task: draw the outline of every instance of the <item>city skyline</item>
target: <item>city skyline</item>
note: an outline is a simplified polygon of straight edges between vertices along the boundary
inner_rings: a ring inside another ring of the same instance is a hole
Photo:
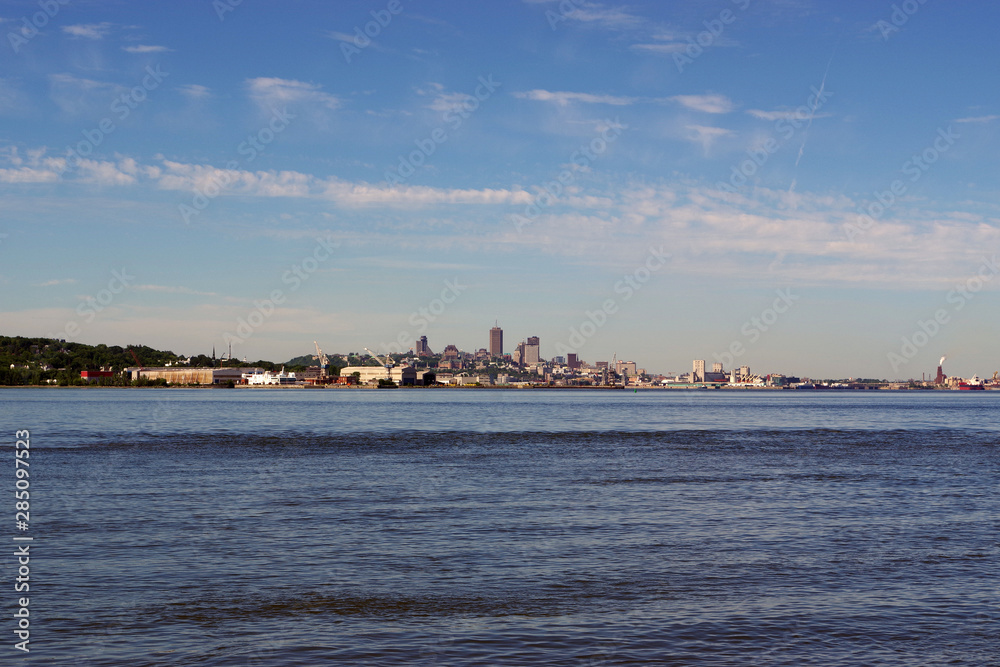
[[[996,186],[1000,92],[980,80],[1000,48],[990,31],[999,10],[985,0],[959,4],[792,0],[716,0],[677,4],[526,0],[494,6],[454,2],[375,1],[345,7],[293,1],[276,6],[232,2],[125,5],[101,1],[59,4],[40,20],[37,1],[0,4],[5,71],[0,80],[0,192],[6,212],[0,226],[1,333],[116,345],[144,344],[189,355],[229,348],[237,358],[290,358],[307,353],[315,339],[327,349],[409,349],[421,337],[467,349],[483,348],[483,323],[503,321],[510,345],[538,335],[546,355],[605,360],[622,353],[649,369],[685,371],[693,359],[822,377],[920,378],[944,355],[955,375],[990,374],[1000,368],[995,338],[1000,325],[1000,188]]]

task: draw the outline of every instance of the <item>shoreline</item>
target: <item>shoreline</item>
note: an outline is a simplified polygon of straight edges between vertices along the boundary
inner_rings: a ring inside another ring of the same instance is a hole
[[[653,386],[624,387],[620,386],[549,386],[545,385],[531,386],[468,386],[458,385],[387,387],[334,385],[274,385],[260,386],[238,385],[231,387],[212,385],[174,385],[151,387],[105,386],[95,384],[90,386],[82,385],[0,385],[0,389],[45,389],[68,390],[109,389],[129,390],[172,389],[222,390],[227,389],[252,390],[380,390],[469,390],[492,391],[557,390],[580,391],[639,391],[756,393],[761,392],[779,392],[819,394],[832,393],[877,393],[892,392],[931,393],[948,392],[973,393],[1000,392],[1000,387],[990,387],[983,390],[972,391],[949,388],[930,388],[926,389],[875,387],[864,389],[828,388],[822,389],[797,389],[789,387],[722,387],[700,386],[661,387]]]

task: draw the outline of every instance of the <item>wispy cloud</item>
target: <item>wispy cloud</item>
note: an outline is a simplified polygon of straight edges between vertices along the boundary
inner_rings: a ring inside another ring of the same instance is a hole
[[[209,97],[211,93],[210,89],[205,86],[197,84],[187,84],[179,87],[178,89],[181,94],[192,99],[201,99]]]
[[[643,42],[632,44],[630,49],[637,51],[660,55],[670,55],[683,52],[691,47],[697,40],[697,33],[671,30],[661,30],[652,36],[652,42]],[[711,43],[711,47],[732,47],[739,46],[738,42],[724,35],[720,35],[715,37]]]
[[[599,3],[586,0],[574,0],[570,2],[566,0],[523,0],[524,4],[541,5],[551,5],[561,19],[577,21],[597,27],[619,30],[641,26],[647,20],[642,17],[632,13],[623,7],[612,7]]]
[[[164,46],[156,45],[137,45],[133,46],[127,46],[121,48],[128,53],[139,54],[168,52],[173,50]]]
[[[37,287],[46,287],[62,285],[74,284],[78,282],[77,279],[70,278],[68,279],[54,279],[43,282],[35,285]]]
[[[131,288],[136,291],[146,291],[173,294],[178,294],[204,296],[219,296],[214,292],[206,292],[192,289],[187,287],[179,286],[170,286],[147,284],[137,285]]]
[[[1000,119],[1000,115],[983,115],[985,116],[969,117],[957,119],[953,122],[962,123],[988,123],[998,119]]]
[[[343,42],[353,42],[357,36],[346,33],[335,31],[327,31],[327,36],[333,39]]]
[[[72,36],[77,37],[96,40],[102,39],[110,33],[113,24],[108,22],[93,24],[81,24],[65,26],[61,27],[63,32]]]
[[[734,110],[735,106],[733,102],[723,95],[717,94],[705,94],[703,95],[680,95],[674,96],[668,99],[690,109],[713,114],[721,114],[728,113]]]
[[[78,77],[67,73],[49,74],[50,92],[50,97],[63,113],[70,115],[86,114],[99,108],[106,108],[112,98],[124,89],[116,84]]]
[[[341,100],[333,95],[323,92],[320,85],[295,80],[267,77],[260,77],[247,80],[250,97],[261,109],[268,113],[275,109],[289,105],[308,105],[320,107],[330,110],[335,110],[341,106]]]
[[[697,125],[687,125],[685,130],[688,130],[688,139],[701,145],[705,153],[707,154],[716,140],[723,137],[733,134],[730,130],[718,127]]]
[[[755,118],[768,121],[787,120],[806,120],[810,118],[825,118],[834,115],[828,112],[821,112],[811,113],[811,110],[803,108],[798,110],[784,109],[769,111],[754,109],[749,109],[745,112]]]
[[[529,91],[513,93],[516,98],[555,103],[561,106],[565,106],[575,102],[590,104],[603,104],[621,106],[637,103],[638,98],[573,92],[557,91],[549,91],[538,89]]]
[[[672,43],[647,43],[633,44],[630,48],[634,50],[657,54],[672,54],[682,52],[690,45],[683,42],[676,42]]]

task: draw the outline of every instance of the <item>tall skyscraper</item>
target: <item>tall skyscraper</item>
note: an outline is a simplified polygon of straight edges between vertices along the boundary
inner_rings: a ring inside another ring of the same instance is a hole
[[[693,360],[693,367],[692,382],[705,382],[705,360]]]
[[[432,353],[428,345],[427,338],[426,336],[421,336],[416,342],[416,346],[415,353],[418,357],[425,356],[432,356]]]
[[[491,357],[503,357],[503,330],[497,325],[490,329],[489,348],[489,353]]]
[[[525,356],[524,363],[528,364],[537,363],[540,361],[540,346],[539,339],[536,335],[532,337],[528,337],[525,347]]]
[[[567,365],[571,370],[575,370],[580,367],[580,363],[578,360],[578,355],[575,353],[567,353]]]

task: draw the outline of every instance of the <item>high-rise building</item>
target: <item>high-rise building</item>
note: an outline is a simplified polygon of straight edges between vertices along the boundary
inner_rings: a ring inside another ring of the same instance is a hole
[[[540,348],[539,338],[536,336],[528,337],[525,346],[525,350],[524,363],[528,364],[537,363],[540,361],[540,356],[539,352]]]
[[[739,372],[739,377],[744,380],[748,379],[750,376],[750,366],[745,365],[740,367]]]
[[[720,362],[715,362],[712,366],[712,372],[715,373],[722,373],[723,371],[723,364]]]
[[[626,375],[630,377],[633,377],[637,375],[637,369],[636,362],[631,361],[617,360],[615,371],[620,375]]]
[[[523,368],[525,361],[525,351],[526,345],[524,341],[521,341],[516,347],[512,354],[512,362]]]
[[[705,382],[705,374],[706,364],[705,360],[694,360],[693,365],[692,382]]]
[[[491,357],[503,357],[503,330],[497,325],[490,329],[489,346],[489,353]]]
[[[567,365],[571,370],[575,370],[580,367],[580,363],[578,360],[578,355],[575,353],[567,353]]]
[[[422,336],[416,341],[415,352],[416,356],[420,357],[425,356],[432,356],[432,353],[428,345],[427,338],[426,336]]]

